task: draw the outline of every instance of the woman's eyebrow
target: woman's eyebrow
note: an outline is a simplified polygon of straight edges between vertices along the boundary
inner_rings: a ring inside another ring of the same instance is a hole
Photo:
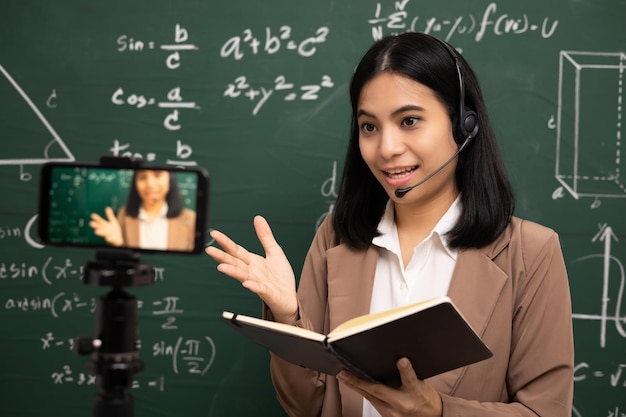
[[[392,115],[395,116],[408,111],[423,111],[425,110],[422,106],[410,104],[409,104],[402,106],[392,112]],[[359,109],[356,114],[357,118],[363,116],[375,118],[375,116],[371,113],[365,110],[361,109]]]
[[[371,118],[375,118],[375,116],[374,115],[370,113],[365,110],[361,109],[360,108],[357,112],[356,117],[358,118],[362,116],[371,117]]]
[[[420,111],[420,112],[425,110],[422,106],[410,104],[400,107],[391,114],[395,116],[408,111]]]

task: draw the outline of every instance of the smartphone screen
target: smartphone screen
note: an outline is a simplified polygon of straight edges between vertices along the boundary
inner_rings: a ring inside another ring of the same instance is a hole
[[[209,178],[207,172],[199,168],[189,168],[138,166],[133,168],[71,163],[47,163],[42,166],[39,199],[39,235],[43,242],[50,245],[95,248],[120,248],[147,251],[186,253],[201,253],[204,248],[207,224],[207,211],[209,187]]]

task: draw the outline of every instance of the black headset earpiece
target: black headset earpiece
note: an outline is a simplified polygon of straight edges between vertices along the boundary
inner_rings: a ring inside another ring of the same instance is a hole
[[[459,84],[459,102],[454,136],[455,140],[459,146],[466,146],[469,141],[475,137],[480,129],[477,113],[465,105],[465,101],[464,82],[459,61],[456,53],[451,46],[445,42],[435,38],[442,44],[454,61],[457,73],[457,77]]]

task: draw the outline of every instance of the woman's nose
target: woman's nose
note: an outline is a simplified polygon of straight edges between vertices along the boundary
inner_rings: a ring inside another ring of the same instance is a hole
[[[396,155],[400,154],[404,151],[405,147],[403,140],[400,134],[394,129],[388,128],[381,131],[381,136],[379,150],[382,157],[386,159],[389,159]]]
[[[152,176],[148,176],[147,180],[147,184],[150,188],[151,187],[155,186],[156,182],[156,179]]]

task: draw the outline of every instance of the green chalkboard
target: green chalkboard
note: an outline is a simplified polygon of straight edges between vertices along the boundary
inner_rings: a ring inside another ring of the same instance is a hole
[[[251,223],[254,214],[265,214],[298,273],[318,223],[333,208],[349,129],[348,85],[352,70],[367,47],[382,35],[410,30],[430,33],[450,42],[471,62],[480,80],[517,196],[517,214],[558,230],[570,276],[574,315],[576,354],[574,416],[626,416],[626,305],[624,297],[626,246],[624,159],[626,40],[624,0],[499,2],[435,0],[286,1],[230,0],[41,1],[3,0],[0,4],[0,352],[0,414],[10,416],[87,416],[97,388],[85,368],[86,357],[71,352],[72,338],[94,333],[94,299],[108,289],[81,284],[82,267],[95,256],[90,250],[44,247],[36,236],[38,175],[41,164],[50,160],[96,162],[102,156],[141,156],[149,165],[200,166],[212,174],[209,227],[223,230],[252,250],[260,251]],[[261,303],[237,283],[218,273],[209,257],[148,254],[140,259],[153,265],[158,273],[154,285],[126,289],[139,298],[139,352],[146,365],[133,384],[136,416],[283,416],[268,375],[268,353],[231,331],[217,319],[224,309],[259,316]]]

